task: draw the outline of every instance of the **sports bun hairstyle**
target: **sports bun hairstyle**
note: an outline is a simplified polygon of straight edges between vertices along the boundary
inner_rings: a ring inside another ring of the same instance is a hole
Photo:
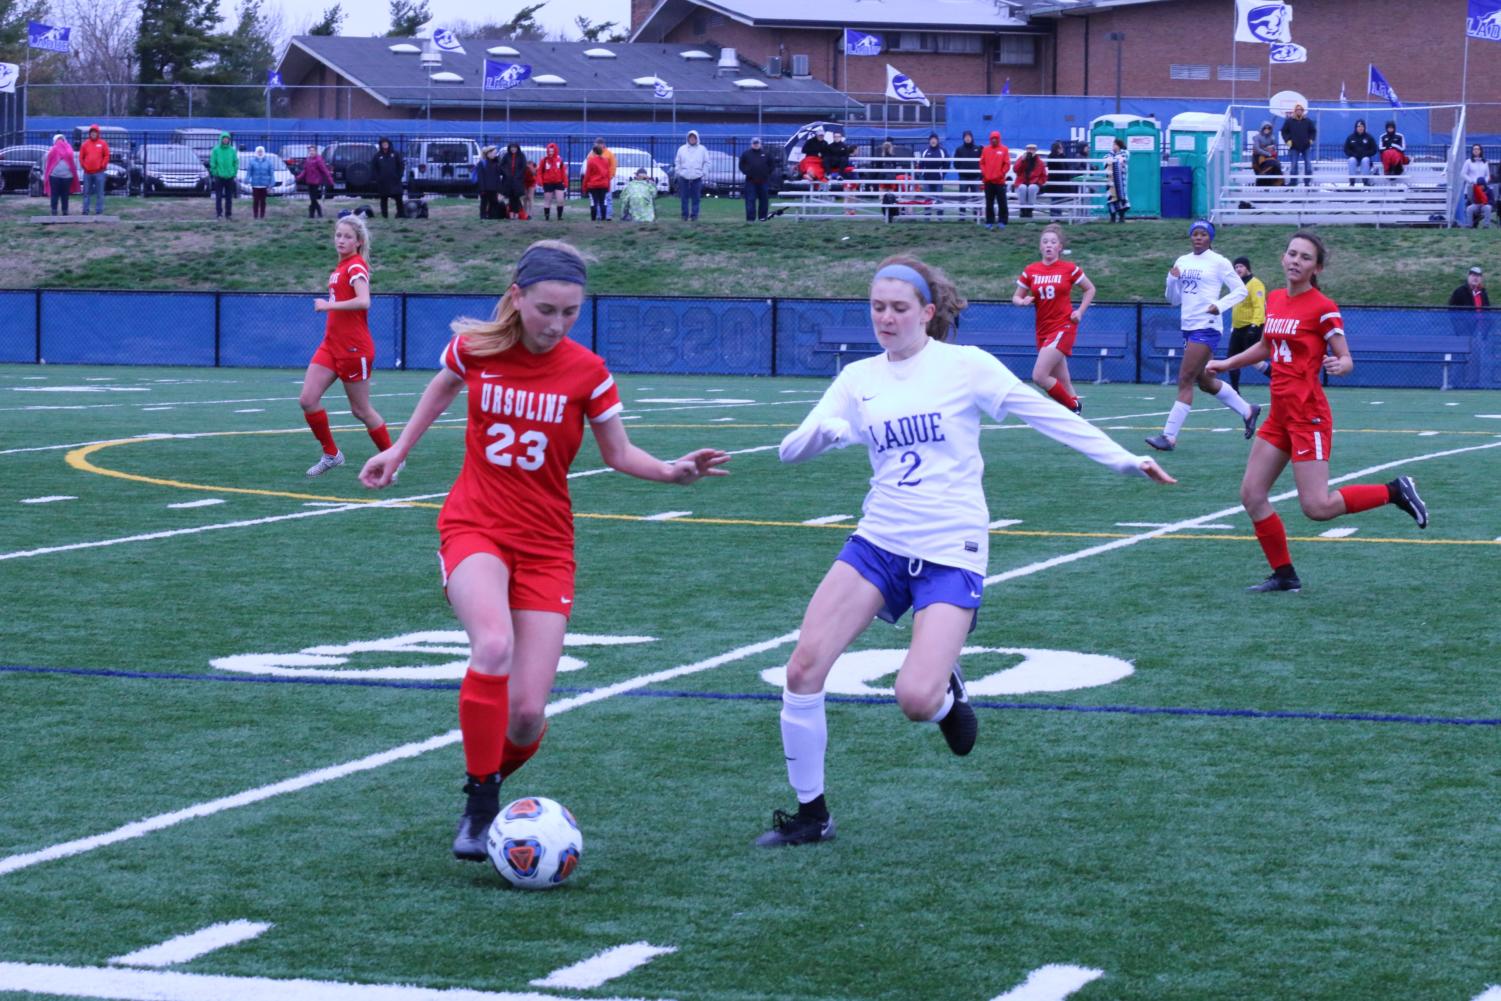
[[[904,265],[917,271],[926,281],[933,296],[934,315],[926,326],[926,332],[931,339],[946,341],[954,330],[955,321],[968,304],[966,299],[961,295],[952,279],[940,268],[928,264],[913,256],[900,254],[888,257],[880,262],[878,269],[891,265]],[[916,294],[921,300],[921,291]]]
[[[466,337],[465,347],[472,356],[487,357],[502,353],[515,345],[523,332],[523,323],[519,308],[514,302],[511,289],[516,287],[517,267],[512,267],[511,280],[506,293],[502,296],[489,320],[461,317],[450,323],[451,332]],[[582,266],[588,261],[577,248],[565,241],[548,239],[532,242],[518,258],[518,264],[526,252],[536,248],[557,250],[578,258]],[[524,294],[518,289],[516,294]]]
[[[1058,223],[1050,223],[1044,227],[1039,235],[1039,239],[1044,235],[1051,233],[1057,236],[1060,243],[1060,249],[1067,248],[1068,244],[1068,238],[1063,228]]]

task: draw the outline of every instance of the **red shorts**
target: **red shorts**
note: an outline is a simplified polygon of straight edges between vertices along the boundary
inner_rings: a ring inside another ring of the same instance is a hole
[[[1279,417],[1275,404],[1269,417],[1263,421],[1257,432],[1257,436],[1282,451],[1289,454],[1292,462],[1329,461],[1332,450],[1332,437],[1333,427],[1331,418],[1300,419],[1283,421]]]
[[[557,612],[569,617],[573,606],[575,565],[574,559],[520,553],[482,534],[465,532],[441,538],[438,556],[445,590],[452,572],[468,557],[478,553],[488,553],[497,557],[505,564],[509,574],[508,601],[511,609]]]
[[[1067,357],[1071,356],[1072,351],[1077,335],[1078,329],[1076,324],[1069,324],[1049,335],[1037,334],[1037,345],[1039,350],[1045,347],[1053,347]]]
[[[346,383],[368,381],[373,371],[374,352],[341,350],[337,352],[326,342],[321,343],[311,360],[312,363],[334,371],[340,380]]]
[[[815,155],[804,156],[800,162],[798,171],[810,180],[816,182],[821,182],[826,179],[825,170],[821,156]]]

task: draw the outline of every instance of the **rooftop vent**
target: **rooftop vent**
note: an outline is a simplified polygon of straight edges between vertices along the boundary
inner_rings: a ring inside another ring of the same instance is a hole
[[[640,87],[655,87],[659,79],[655,76],[645,76],[632,79],[633,84]]]
[[[606,48],[599,47],[585,50],[583,54],[586,58],[595,59],[612,59],[616,58],[616,54],[612,51]]]
[[[544,86],[562,86],[567,84],[566,79],[560,76],[552,74],[542,74],[532,78],[536,84]]]
[[[732,81],[735,87],[745,89],[765,89],[769,85],[763,80],[752,78],[742,78]]]
[[[389,50],[393,53],[400,54],[417,54],[422,51],[419,46],[409,43],[398,43],[388,46]]]
[[[710,60],[713,58],[709,53],[699,50],[688,50],[680,53],[680,57],[686,60],[692,61],[697,60]]]
[[[734,48],[723,48],[720,54],[716,69],[717,75],[737,74],[740,70],[738,57]]]
[[[489,48],[486,50],[488,54],[499,56],[517,56],[521,53],[513,47],[506,45],[498,45]]]
[[[442,65],[442,55],[430,38],[421,51],[420,63],[423,68],[433,70]]]
[[[452,83],[463,82],[463,78],[460,74],[450,71],[442,71],[430,74],[430,80],[434,82]]]

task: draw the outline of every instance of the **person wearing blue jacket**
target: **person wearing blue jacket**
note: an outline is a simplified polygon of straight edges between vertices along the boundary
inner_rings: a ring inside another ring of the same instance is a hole
[[[246,160],[246,171],[247,181],[252,191],[252,218],[263,219],[266,215],[268,190],[275,184],[274,162],[266,153],[264,146],[257,146],[252,157]]]
[[[931,199],[939,203],[938,215],[943,215],[942,198],[945,186],[943,182],[949,167],[949,154],[942,146],[938,135],[934,132],[929,135],[927,144],[918,155],[919,163],[918,177],[922,181],[925,193],[939,197]],[[928,214],[932,209],[925,209],[923,213]]]

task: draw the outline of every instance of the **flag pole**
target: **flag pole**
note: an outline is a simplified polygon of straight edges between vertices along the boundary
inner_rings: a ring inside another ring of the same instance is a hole
[[[1237,3],[1232,2],[1233,21],[1232,36],[1232,70],[1231,105],[1235,104],[1237,91],[1238,43],[1236,39],[1239,28],[1239,7]]]
[[[485,131],[485,114],[486,96],[484,75],[483,71],[482,74],[479,126],[481,145],[485,145],[485,141],[487,138]]]
[[[841,46],[843,50],[843,67],[841,81],[847,107],[848,101],[849,90],[848,81],[848,28],[842,29],[841,38]]]
[[[26,72],[26,81],[23,91],[21,132],[21,141],[24,145],[27,141],[26,135],[29,123],[29,100],[31,49],[28,38],[27,56],[25,64]]]
[[[1464,48],[1461,89],[1462,93],[1461,100],[1462,110],[1467,110],[1467,87],[1468,69],[1469,35],[1467,22],[1467,28],[1464,43]]]

